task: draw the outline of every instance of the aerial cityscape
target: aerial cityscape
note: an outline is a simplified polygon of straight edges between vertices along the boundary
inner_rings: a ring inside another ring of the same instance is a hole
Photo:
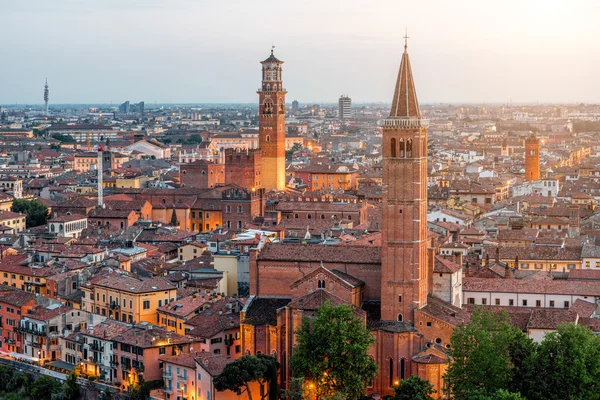
[[[600,105],[598,76],[580,65],[596,61],[597,54],[582,55],[578,66],[548,65],[534,73],[512,31],[500,39],[477,18],[522,11],[513,28],[520,32],[529,16],[533,47],[523,39],[531,56],[544,59],[547,44],[557,33],[550,23],[568,15],[581,15],[580,25],[587,28],[600,7],[583,1],[577,7],[549,2],[522,5],[508,1],[505,9],[483,10],[466,1],[459,2],[473,20],[467,43],[457,36],[446,51],[419,24],[417,14],[430,11],[434,22],[457,9],[407,5],[406,19],[371,35],[361,26],[352,37],[342,21],[377,22],[353,3],[336,15],[337,0],[323,6],[322,13],[340,26],[315,28],[314,54],[301,40],[296,19],[283,26],[277,18],[319,11],[319,4],[308,0],[307,9],[265,1],[274,11],[274,25],[244,34],[245,21],[221,38],[219,18],[230,14],[232,26],[245,11],[252,20],[249,4],[234,1],[239,10],[181,0],[168,4],[155,0],[87,5],[61,0],[54,7],[40,1],[35,11],[18,2],[7,4],[7,27],[18,32],[25,13],[38,33],[45,25],[34,25],[50,14],[64,23],[49,30],[52,53],[25,69],[13,56],[0,73],[0,399],[303,400],[428,400],[442,398],[463,400],[600,399],[600,212],[595,212],[600,198]],[[201,10],[209,16],[199,49],[201,72],[191,75],[179,51],[188,45],[189,14]],[[524,67],[518,74],[498,65],[482,66],[473,54],[485,56],[496,37],[499,53]],[[344,52],[370,44],[378,51],[373,63],[359,60],[342,72]],[[98,48],[90,60],[81,49],[81,63],[61,63],[60,46],[71,52],[81,39]],[[173,53],[163,52],[163,40],[150,34],[146,24],[164,20]],[[25,57],[30,38],[23,31],[4,51]],[[97,23],[110,12],[115,31],[100,38]],[[123,54],[123,43],[115,40],[112,58],[104,47],[123,31],[131,54]],[[403,5],[377,0],[372,10],[399,10]],[[462,46],[473,46],[460,58],[437,59]],[[79,39],[66,33],[75,22],[82,24]],[[325,46],[336,44],[335,28],[343,39],[329,55]],[[130,57],[139,57],[138,75],[130,69]],[[246,43],[231,66],[228,57]],[[129,28],[121,22],[139,12]],[[483,77],[491,84],[482,92]],[[281,41],[272,29],[282,29]]]

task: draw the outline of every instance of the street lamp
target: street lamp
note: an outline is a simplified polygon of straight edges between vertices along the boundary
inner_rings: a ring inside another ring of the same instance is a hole
[[[41,357],[41,351],[38,351],[38,356],[39,364],[40,368],[42,366]]]

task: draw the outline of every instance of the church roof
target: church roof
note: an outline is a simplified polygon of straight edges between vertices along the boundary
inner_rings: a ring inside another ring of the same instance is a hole
[[[278,63],[280,64],[284,62],[282,61],[281,61],[274,56],[273,51],[272,49],[269,57],[262,62],[263,63]]]
[[[420,119],[421,115],[416,94],[409,57],[406,44],[405,45],[405,50],[402,57],[396,85],[389,117],[392,118],[407,118],[411,117]]]

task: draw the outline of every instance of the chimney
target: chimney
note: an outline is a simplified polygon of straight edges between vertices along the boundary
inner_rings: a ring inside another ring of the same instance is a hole
[[[499,247],[500,246],[496,247],[496,263],[499,263],[500,261],[500,254]]]
[[[485,263],[485,267],[489,267],[490,262],[489,257],[489,253],[486,254]]]
[[[461,252],[455,252],[454,255],[454,262],[462,267],[463,261],[463,253]]]

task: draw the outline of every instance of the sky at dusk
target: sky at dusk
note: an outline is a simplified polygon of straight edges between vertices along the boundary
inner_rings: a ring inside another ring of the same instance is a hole
[[[408,28],[410,57],[420,103],[451,102],[600,102],[600,2],[596,0],[413,1],[397,0],[114,0],[0,0],[0,104],[42,103],[44,79],[48,77],[51,103],[120,103],[124,101],[155,103],[257,102],[256,91],[260,84],[260,62],[269,55],[271,45],[275,45],[275,55],[284,61],[284,86],[289,91],[287,101],[314,102],[335,102],[341,94],[347,94],[356,102],[390,102],[403,47],[405,28]]]

